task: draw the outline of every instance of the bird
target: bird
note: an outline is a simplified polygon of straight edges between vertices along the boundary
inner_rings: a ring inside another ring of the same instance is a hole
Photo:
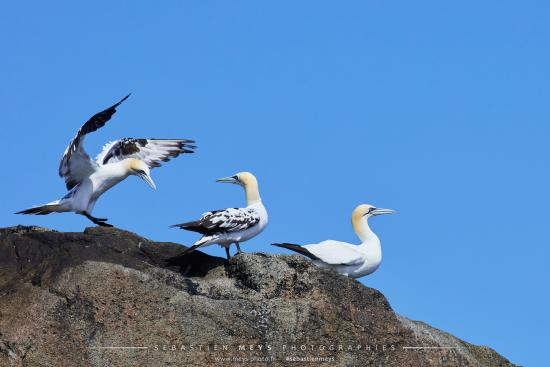
[[[125,138],[107,143],[95,159],[91,159],[84,149],[83,145],[86,135],[103,127],[117,111],[117,107],[128,98],[129,94],[110,107],[94,115],[82,125],[66,149],[60,163],[58,173],[64,179],[68,192],[61,199],[20,211],[15,214],[25,214],[44,215],[52,213],[73,212],[84,216],[98,226],[111,227],[106,218],[99,218],[92,216],[93,209],[100,196],[114,186],[130,176],[136,176],[144,180],[152,188],[156,190],[156,186],[150,175],[150,169],[161,166],[161,162],[166,162],[184,153],[193,153],[196,147],[193,140],[185,139],[163,139]]]
[[[215,210],[204,213],[199,220],[174,225],[170,226],[186,230],[201,233],[202,237],[180,255],[182,256],[193,251],[200,247],[208,246],[213,244],[217,244],[225,248],[227,260],[230,260],[230,247],[233,242],[237,248],[237,253],[241,253],[240,243],[248,240],[254,237],[263,231],[268,223],[268,215],[260,197],[257,178],[251,172],[241,172],[229,177],[218,179],[216,182],[236,184],[243,187],[246,195],[246,207],[242,208],[229,208],[221,210]]]
[[[288,243],[274,243],[272,245],[290,250],[301,254],[311,259],[317,265],[321,267],[333,269],[339,273],[352,278],[358,278],[372,273],[378,269],[382,259],[381,244],[379,238],[370,228],[368,223],[368,219],[378,215],[395,213],[395,210],[379,208],[368,204],[363,204],[356,207],[352,213],[352,226],[356,234],[361,241],[361,244],[355,245],[349,243],[331,240],[323,241],[319,243],[300,246],[300,245]]]

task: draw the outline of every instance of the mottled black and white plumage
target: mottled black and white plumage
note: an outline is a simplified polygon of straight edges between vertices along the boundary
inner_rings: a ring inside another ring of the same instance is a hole
[[[184,153],[193,153],[194,145],[194,141],[185,139],[173,140],[161,139],[126,138],[105,144],[102,151],[96,158],[96,163],[102,165],[119,162],[125,159],[132,158],[138,159],[144,162],[151,168],[161,167],[161,162],[168,162],[171,158],[175,158]]]
[[[218,180],[218,182],[234,183],[243,186],[245,190],[247,198],[247,207],[243,208],[229,208],[221,210],[212,211],[204,213],[199,220],[178,224],[171,226],[186,230],[201,233],[202,237],[184,252],[184,254],[192,251],[200,247],[216,244],[226,248],[227,257],[229,258],[229,248],[232,243],[235,243],[240,253],[240,248],[239,243],[247,240],[259,234],[267,226],[268,217],[259,195],[257,181],[253,175],[247,172],[243,172],[233,176]]]
[[[197,232],[206,235],[211,235],[226,232],[236,232],[248,229],[259,223],[260,219],[259,213],[254,208],[227,208],[227,209],[208,212],[203,214],[200,220],[180,224],[172,226],[191,231]]]
[[[156,187],[150,175],[150,169],[161,166],[161,162],[165,162],[184,153],[193,153],[194,145],[192,140],[184,139],[157,139],[125,138],[107,144],[95,160],[91,159],[84,149],[83,144],[86,135],[103,127],[111,118],[119,105],[129,97],[128,95],[112,106],[96,114],[83,124],[64,152],[59,168],[59,175],[64,178],[68,192],[63,198],[46,204],[18,212],[18,214],[49,214],[55,212],[74,212],[85,216],[96,224],[103,226],[110,226],[105,219],[94,218],[91,214],[97,200],[103,193],[129,176],[135,175],[141,178],[154,188]]]

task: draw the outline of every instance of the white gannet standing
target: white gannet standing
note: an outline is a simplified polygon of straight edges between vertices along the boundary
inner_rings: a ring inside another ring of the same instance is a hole
[[[256,177],[252,174],[248,172],[242,172],[233,176],[220,179],[217,182],[238,184],[244,188],[246,196],[246,208],[230,208],[208,212],[204,213],[199,220],[170,226],[200,233],[204,236],[196,242],[190,247],[184,251],[182,255],[190,252],[200,247],[216,244],[225,247],[227,259],[230,259],[230,245],[235,242],[237,249],[237,254],[241,252],[239,243],[246,241],[254,237],[263,231],[268,222],[268,215],[259,194],[258,183]]]
[[[96,202],[102,194],[131,175],[139,176],[154,189],[157,189],[150,175],[150,169],[159,166],[164,162],[183,153],[193,153],[194,141],[185,139],[151,139],[125,138],[106,144],[100,154],[93,161],[84,150],[83,144],[86,135],[99,129],[109,121],[119,105],[129,97],[128,95],[116,104],[92,116],[79,130],[65,151],[59,167],[59,175],[64,178],[68,192],[62,199],[21,211],[15,214],[28,214],[43,215],[58,212],[73,212],[85,216],[94,223],[100,226],[113,227],[106,223],[107,219],[96,218],[91,215]]]
[[[275,246],[282,247],[297,252],[310,258],[317,265],[322,267],[331,268],[344,275],[354,278],[358,278],[373,273],[380,265],[382,258],[381,246],[380,241],[376,234],[371,230],[368,224],[368,219],[377,215],[395,213],[390,209],[377,208],[371,205],[364,204],[359,206],[352,212],[352,225],[355,232],[361,241],[361,245],[356,245],[332,240],[328,240],[315,244],[311,244],[302,246],[294,244],[284,243],[272,244]]]

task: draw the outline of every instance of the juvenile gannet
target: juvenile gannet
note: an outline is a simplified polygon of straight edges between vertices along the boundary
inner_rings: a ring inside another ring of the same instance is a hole
[[[317,265],[322,267],[331,268],[344,275],[354,278],[358,278],[373,273],[379,266],[381,262],[382,256],[380,240],[377,236],[370,228],[368,224],[368,219],[377,215],[395,213],[390,209],[377,208],[371,205],[364,204],[359,206],[352,212],[352,225],[355,232],[361,241],[361,245],[355,245],[343,242],[328,240],[315,244],[311,244],[302,246],[294,244],[284,243],[272,244],[275,246],[282,247],[297,252],[310,258]]]
[[[100,226],[113,227],[106,223],[107,219],[96,218],[91,215],[95,203],[102,194],[131,175],[138,176],[156,190],[156,186],[150,175],[150,169],[161,166],[161,162],[165,162],[183,153],[193,153],[194,141],[185,139],[157,139],[125,138],[107,143],[94,161],[88,155],[84,149],[83,145],[86,135],[99,129],[109,121],[119,105],[129,97],[129,94],[117,103],[91,117],[79,130],[64,152],[59,168],[59,175],[64,178],[68,192],[62,199],[21,211],[15,214],[30,214],[43,215],[58,212],[73,212],[85,216],[94,223]]]
[[[246,208],[229,208],[221,210],[217,210],[204,213],[199,220],[170,226],[200,233],[204,236],[183,252],[184,255],[200,247],[216,244],[225,247],[227,259],[230,259],[230,245],[235,242],[237,249],[237,254],[241,252],[239,243],[246,241],[254,237],[264,230],[268,222],[268,215],[259,194],[258,183],[256,177],[252,174],[248,172],[241,172],[231,177],[221,178],[217,182],[237,184],[245,188],[246,200]]]

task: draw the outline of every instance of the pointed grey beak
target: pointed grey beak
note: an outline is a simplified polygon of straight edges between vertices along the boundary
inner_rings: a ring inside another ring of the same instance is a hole
[[[389,209],[380,208],[376,208],[369,213],[373,216],[375,216],[385,214],[390,214],[395,213],[395,210]]]
[[[238,184],[239,182],[236,178],[236,177],[232,176],[234,177],[227,177],[221,178],[216,180],[216,182],[223,183],[229,183]]]
[[[139,177],[145,181],[152,189],[156,190],[156,185],[150,176],[144,173],[142,174],[138,174],[138,178]]]

